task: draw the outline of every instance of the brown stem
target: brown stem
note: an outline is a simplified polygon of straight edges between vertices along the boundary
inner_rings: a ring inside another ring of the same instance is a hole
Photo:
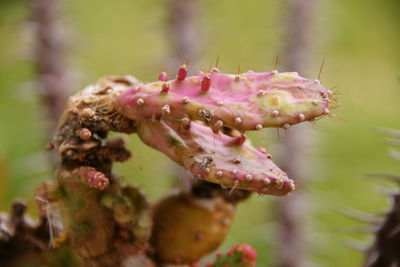
[[[284,198],[278,200],[277,212],[280,229],[279,232],[280,246],[277,264],[280,267],[302,267],[307,266],[307,252],[306,227],[307,207],[309,204],[300,191],[296,191],[291,196]],[[310,60],[311,40],[311,35],[313,31],[313,17],[317,0],[286,0],[286,9],[284,35],[287,37],[283,51],[283,67],[289,71],[297,71],[307,69]],[[310,144],[304,141],[308,139],[310,130],[307,126],[302,125],[294,127],[286,132],[281,143],[281,151],[280,166],[284,170],[298,183],[306,179],[309,163],[307,159],[307,152],[310,151]]]

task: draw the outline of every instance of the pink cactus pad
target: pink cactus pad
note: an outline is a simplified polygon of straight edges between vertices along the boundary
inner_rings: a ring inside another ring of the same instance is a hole
[[[214,134],[211,128],[193,121],[189,123],[189,127],[183,127],[182,123],[178,121],[177,122],[150,120],[140,124],[138,128],[138,134],[143,141],[150,146],[161,151],[191,172],[196,177],[211,182],[219,184],[223,187],[228,188],[249,190],[263,194],[280,195],[285,195],[294,190],[294,182],[288,178],[286,174],[275,165],[267,154],[251,146],[249,139],[237,144],[234,140],[238,138],[221,133]]]
[[[239,75],[225,74],[214,72],[206,73],[200,72],[194,76],[184,78],[184,72],[187,68],[181,68],[182,75],[178,75],[178,79],[162,82],[156,82],[139,85],[123,92],[117,99],[117,104],[125,116],[136,121],[167,115],[169,119],[187,117],[191,119],[204,121],[208,125],[212,126],[218,123],[222,125],[242,131],[253,130],[259,130],[265,127],[279,127],[286,128],[291,125],[304,121],[311,120],[329,113],[329,99],[331,92],[323,87],[318,80],[312,80],[301,77],[295,72],[287,73],[261,73],[247,72]],[[167,114],[162,110],[167,106],[169,110]],[[168,92],[164,89],[168,85]]]

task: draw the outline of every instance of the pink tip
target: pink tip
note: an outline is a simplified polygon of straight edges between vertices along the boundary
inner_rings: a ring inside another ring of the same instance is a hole
[[[160,82],[161,81],[167,81],[168,80],[168,76],[166,72],[161,72],[158,78]]]
[[[187,66],[184,64],[182,65],[181,65],[178,71],[177,75],[177,79],[178,81],[182,81],[185,80],[186,77],[188,72],[187,70]]]
[[[205,75],[202,80],[201,83],[201,90],[202,92],[206,92],[210,89],[211,85],[211,79],[209,75]]]

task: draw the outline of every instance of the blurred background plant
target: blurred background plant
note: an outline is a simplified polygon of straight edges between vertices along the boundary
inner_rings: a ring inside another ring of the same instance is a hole
[[[371,130],[375,127],[399,128],[400,100],[400,33],[400,2],[389,0],[383,4],[372,0],[338,1],[320,0],[314,15],[315,28],[309,39],[311,52],[307,59],[308,68],[298,72],[317,79],[322,59],[326,59],[321,79],[326,86],[340,92],[341,107],[335,111],[339,119],[317,121],[318,138],[309,153],[312,174],[294,194],[301,193],[313,204],[313,211],[309,216],[309,266],[356,266],[362,263],[362,254],[345,245],[348,240],[366,241],[364,234],[347,231],[354,221],[339,214],[336,210],[347,207],[373,212],[387,206],[386,198],[376,192],[376,181],[360,178],[360,174],[379,171],[398,172],[398,166],[385,158],[386,148],[381,137]],[[221,71],[236,73],[238,64],[241,70],[268,71],[274,69],[276,56],[279,51],[282,65],[278,70],[283,71],[286,63],[284,48],[289,36],[283,22],[288,10],[285,1],[270,0],[234,1],[197,1],[194,13],[199,36],[189,37],[195,39],[193,52],[178,53],[179,45],[170,41],[174,39],[171,27],[171,1],[122,0],[113,2],[101,0],[63,1],[58,23],[63,25],[58,32],[64,39],[66,59],[59,58],[62,68],[70,70],[66,87],[69,95],[102,76],[112,74],[131,74],[142,80],[155,80],[160,71],[178,67],[179,57],[187,53],[194,53],[195,66],[205,69],[218,57]],[[35,30],[38,24],[33,19],[28,1],[0,1],[0,210],[8,210],[12,200],[18,197],[28,198],[30,206],[34,205],[33,188],[52,176],[52,166],[44,149],[48,137],[49,121],[38,92],[46,88],[37,84],[37,53],[35,54]],[[276,231],[277,221],[272,211],[277,198],[269,196],[255,196],[239,207],[231,233],[221,249],[226,250],[233,244],[248,243],[258,251],[258,266],[272,265],[278,254]],[[153,201],[171,189],[173,180],[168,178],[176,175],[176,169],[165,156],[143,145],[135,135],[129,138],[129,146],[134,156],[125,166],[117,166],[118,170],[130,183],[139,184]],[[280,141],[275,130],[265,130],[261,133],[254,133],[252,138],[256,144],[269,147]],[[316,139],[311,135],[302,138]]]

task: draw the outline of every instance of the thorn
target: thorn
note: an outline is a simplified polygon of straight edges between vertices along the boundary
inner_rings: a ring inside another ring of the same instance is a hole
[[[218,70],[217,67],[218,69],[219,61],[219,56],[217,56],[215,64],[215,68]],[[218,72],[219,72],[220,71],[218,71]]]
[[[270,73],[273,75],[279,74],[278,73],[278,71],[276,70],[274,70]]]
[[[237,75],[236,73],[235,80],[236,82],[240,80],[240,64],[238,64],[237,69]]]
[[[236,180],[234,183],[234,184],[229,193],[229,195],[233,193],[232,192],[239,186],[239,180]]]
[[[261,124],[257,124],[256,126],[256,130],[260,131],[261,129],[262,131],[263,127]]]
[[[76,130],[75,134],[81,139],[85,141],[89,140],[91,138],[92,134],[92,132],[87,128],[83,128]]]
[[[142,106],[144,103],[144,99],[142,98],[138,98],[136,102],[138,106]]]
[[[190,102],[190,98],[187,96],[186,96],[182,98],[182,103],[185,104],[189,103]]]
[[[279,53],[277,53],[275,60],[275,65],[274,69],[277,70],[277,66],[278,68],[279,58]],[[277,72],[276,70],[276,73],[274,73],[274,70],[273,73],[274,74],[277,74]]]
[[[161,92],[164,93],[168,93],[170,88],[168,83],[164,82],[163,81],[162,86]]]
[[[286,123],[282,125],[282,128],[286,130],[289,129],[290,125],[291,124]]]
[[[208,91],[210,89],[211,85],[211,79],[209,74],[206,74],[203,78],[201,82],[201,90],[203,93]]]
[[[317,79],[313,80],[318,84],[320,85],[321,83],[319,82],[321,81]]]
[[[182,64],[179,69],[177,75],[177,79],[178,81],[182,81],[185,80],[186,77],[188,72],[187,70],[187,66],[184,64]]]
[[[275,117],[279,115],[281,113],[277,110],[273,110],[271,114]]]
[[[235,119],[235,123],[236,125],[240,125],[242,123],[242,119],[240,117],[236,117]]]
[[[219,73],[220,72],[218,68],[214,67],[215,68],[212,68],[211,72],[215,73]]]
[[[247,181],[251,181],[253,178],[254,177],[250,174],[247,174],[245,177]]]
[[[165,114],[170,114],[171,113],[170,108],[170,106],[168,105],[164,105],[162,108],[162,113]]]
[[[221,171],[217,171],[216,174],[216,176],[220,178],[221,177],[223,176],[223,172]]]
[[[318,78],[318,82],[320,79],[324,64],[325,60],[325,57],[324,57],[321,64],[318,76],[317,80]]]
[[[323,113],[323,114],[328,115],[330,112],[328,108],[324,108]]]
[[[297,116],[300,121],[304,121],[305,119],[305,115],[303,113],[299,113]]]
[[[301,89],[305,89],[305,85],[303,84],[301,85],[299,85],[298,88]]]
[[[168,76],[166,72],[161,72],[158,78],[160,81],[167,81],[168,80]]]

